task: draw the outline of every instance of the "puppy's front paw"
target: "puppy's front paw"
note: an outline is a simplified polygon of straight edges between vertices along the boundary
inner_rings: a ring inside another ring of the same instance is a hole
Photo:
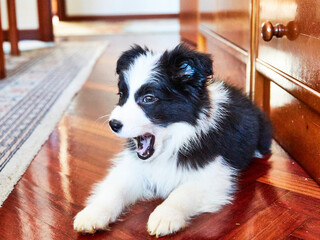
[[[186,219],[182,213],[182,212],[173,208],[165,206],[160,205],[153,211],[149,217],[148,223],[147,228],[148,226],[148,231],[150,235],[156,235],[156,237],[167,235],[178,231],[186,225]]]
[[[106,230],[110,221],[110,214],[109,214],[105,211],[103,211],[99,208],[92,206],[87,206],[87,207],[77,214],[74,221],[74,230],[75,230],[82,233],[88,233],[93,234],[98,230]]]

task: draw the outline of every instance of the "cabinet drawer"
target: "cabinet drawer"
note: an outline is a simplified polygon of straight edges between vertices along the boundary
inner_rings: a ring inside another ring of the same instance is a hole
[[[274,37],[269,41],[264,41],[259,35],[258,56],[258,60],[263,63],[269,64],[285,75],[291,76],[291,77],[312,90],[320,92],[320,25],[320,1],[308,0],[260,0],[260,16],[259,23],[261,32],[261,25],[269,20],[273,25],[282,24],[285,26],[292,20],[298,30],[296,31],[291,30],[291,36],[294,32],[298,33],[296,40],[289,40],[285,35],[281,38]]]

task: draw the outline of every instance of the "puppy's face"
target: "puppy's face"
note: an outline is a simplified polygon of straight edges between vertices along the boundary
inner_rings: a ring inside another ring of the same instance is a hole
[[[164,139],[170,137],[168,130],[172,124],[183,122],[191,125],[195,124],[201,110],[210,104],[206,85],[207,77],[212,75],[212,62],[209,55],[199,53],[189,49],[184,45],[179,45],[173,50],[169,52],[167,51],[162,54],[155,54],[148,50],[136,45],[122,54],[117,63],[117,73],[119,76],[118,89],[119,87],[119,100],[118,104],[112,112],[109,123],[113,131],[120,137],[127,138],[135,140],[135,149],[139,158],[144,159],[148,159],[152,157],[156,151],[160,151]]]

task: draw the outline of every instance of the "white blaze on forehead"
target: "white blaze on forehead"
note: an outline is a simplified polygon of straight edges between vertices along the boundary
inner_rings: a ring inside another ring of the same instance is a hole
[[[141,55],[135,59],[133,63],[125,73],[124,75],[125,79],[126,82],[129,87],[129,98],[133,97],[134,93],[144,84],[149,81],[152,80],[152,76],[155,72],[155,68],[160,58],[161,54],[154,54],[150,52],[146,52],[148,53]]]

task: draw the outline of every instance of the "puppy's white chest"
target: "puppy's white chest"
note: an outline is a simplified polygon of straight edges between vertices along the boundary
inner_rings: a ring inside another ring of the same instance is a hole
[[[159,161],[152,163],[143,165],[143,169],[145,181],[145,188],[150,190],[151,197],[157,197],[166,198],[170,193],[173,190],[183,182],[185,181],[186,177],[186,172],[179,168],[177,165],[176,159],[169,159],[165,161]]]

